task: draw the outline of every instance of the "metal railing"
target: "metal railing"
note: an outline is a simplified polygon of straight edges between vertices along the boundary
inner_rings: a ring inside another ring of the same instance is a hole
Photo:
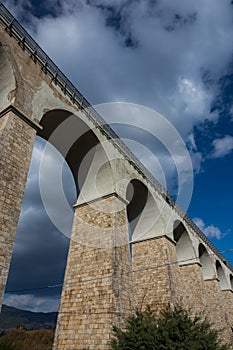
[[[97,128],[109,139],[128,162],[136,169],[138,173],[152,185],[175,211],[181,216],[188,226],[190,226],[218,257],[225,262],[226,260],[222,255],[209,240],[197,226],[179,206],[175,202],[161,185],[137,158],[106,122],[72,83],[62,72],[30,35],[21,25],[2,3],[0,3],[0,20],[4,26],[9,35],[15,38],[22,49],[28,53],[33,61],[41,66],[41,69],[50,77],[54,84],[60,87],[63,94],[71,100],[74,105],[78,106],[87,117],[93,124]],[[226,261],[227,266],[233,271],[233,267]]]

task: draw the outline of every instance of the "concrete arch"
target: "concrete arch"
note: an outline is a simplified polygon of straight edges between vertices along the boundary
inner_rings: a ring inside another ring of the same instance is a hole
[[[217,260],[216,263],[216,268],[217,276],[219,280],[221,289],[224,290],[229,289],[229,287],[227,279],[225,273],[221,264],[219,260]]]
[[[174,239],[176,243],[176,250],[177,258],[179,262],[179,265],[184,265],[189,264],[195,261],[196,261],[196,257],[194,248],[190,237],[184,225],[181,221],[177,220],[174,223],[174,227],[173,231]]]
[[[130,240],[133,240],[136,235],[135,232],[138,223],[143,210],[146,204],[148,196],[148,189],[143,183],[136,179],[134,179],[130,181],[128,185],[126,194],[126,198],[129,203],[127,207],[127,213],[129,224],[130,236]]]
[[[161,223],[158,216],[159,214],[158,208],[153,196],[150,192],[148,188],[144,183],[137,179],[132,179],[128,185],[126,194],[126,198],[129,203],[127,207],[127,213],[131,238],[132,241],[144,240],[147,239],[152,238],[159,234]]]
[[[213,278],[215,274],[213,262],[212,262],[210,257],[205,247],[202,243],[200,243],[198,249],[198,253],[201,265],[202,265],[202,271],[204,280],[212,279]]]
[[[86,202],[100,197],[114,191],[113,178],[111,166],[106,153],[103,148],[100,140],[94,131],[81,118],[67,110],[59,109],[47,111],[41,119],[40,124],[42,126],[42,130],[38,131],[38,135],[48,141],[60,152],[67,162],[73,175],[78,196],[81,193],[82,200],[80,197],[79,202],[84,201]]]
[[[7,106],[13,103],[15,99],[16,89],[16,81],[13,67],[8,54],[6,47],[5,48],[1,42],[0,45],[0,111],[4,110]]]

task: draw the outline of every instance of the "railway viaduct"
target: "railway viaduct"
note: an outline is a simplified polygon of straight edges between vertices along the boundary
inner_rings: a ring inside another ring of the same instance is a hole
[[[233,270],[230,265],[192,221],[188,218],[104,121],[2,4],[0,4],[0,248],[0,296],[1,302],[4,293],[15,237],[35,136],[39,135],[53,144],[65,158],[73,174],[79,195],[74,206],[75,213],[54,344],[54,350],[84,349],[101,350],[109,349],[112,324],[122,324],[126,316],[136,307],[143,307],[148,304],[157,311],[169,303],[181,302],[196,312],[204,311],[215,327],[222,330],[222,338],[232,345],[233,307]],[[82,170],[80,164],[85,164]]]

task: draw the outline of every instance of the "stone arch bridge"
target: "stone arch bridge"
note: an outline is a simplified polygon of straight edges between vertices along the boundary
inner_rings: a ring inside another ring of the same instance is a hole
[[[64,156],[73,174],[79,196],[75,205],[75,214],[54,344],[54,349],[108,349],[111,336],[111,328],[113,323],[120,325],[128,314],[135,308],[150,304],[153,309],[158,310],[168,304],[180,301],[197,312],[204,311],[216,328],[223,329],[222,336],[225,341],[232,343],[233,307],[233,269],[223,257],[196,226],[173,201],[165,190],[161,187],[84,98],[2,4],[0,4],[0,248],[0,296],[2,300],[7,278],[14,242],[35,136],[39,135],[53,144]],[[80,164],[85,164],[82,170]],[[131,235],[129,244],[129,230]]]

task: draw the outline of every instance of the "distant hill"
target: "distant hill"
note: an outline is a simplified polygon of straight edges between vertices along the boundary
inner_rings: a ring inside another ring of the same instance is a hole
[[[44,313],[40,312],[33,312],[22,310],[16,308],[3,305],[2,310],[0,314],[0,330],[7,330],[19,326],[32,330],[32,329],[49,328],[55,328],[56,324],[57,316],[57,312]]]

